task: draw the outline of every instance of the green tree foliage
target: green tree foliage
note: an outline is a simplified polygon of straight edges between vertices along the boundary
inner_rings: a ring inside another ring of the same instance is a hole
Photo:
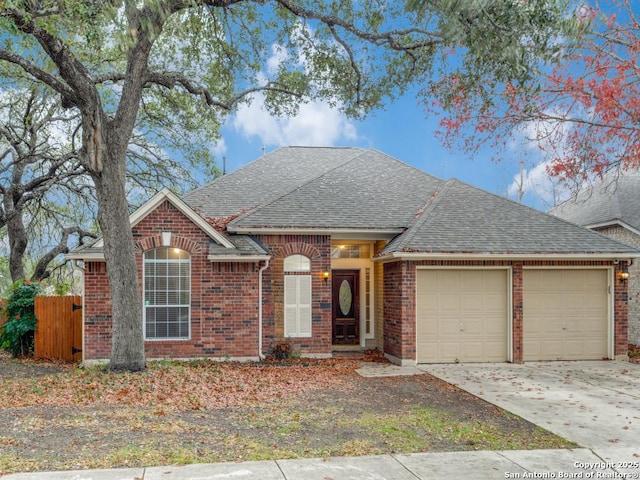
[[[0,40],[0,62],[9,78],[27,76],[59,94],[62,107],[79,112],[81,136],[79,158],[95,184],[99,208],[98,219],[101,228],[112,299],[113,331],[111,366],[115,369],[139,370],[144,368],[144,347],[141,322],[141,301],[125,191],[128,150],[131,138],[139,133],[157,144],[164,144],[186,153],[186,160],[205,159],[207,143],[216,139],[225,116],[256,93],[264,93],[268,110],[279,115],[293,115],[302,102],[322,98],[351,117],[360,117],[406,91],[411,84],[429,79],[437,58],[448,58],[452,47],[463,49],[458,61],[468,70],[479,69],[478,80],[496,69],[500,78],[508,41],[521,44],[528,38],[549,46],[547,38],[561,28],[555,15],[543,16],[543,6],[558,10],[560,1],[511,2],[514,12],[527,11],[531,2],[541,7],[535,13],[516,17],[518,23],[540,16],[540,22],[517,26],[528,37],[504,35],[511,27],[512,17],[507,10],[489,10],[489,17],[479,19],[450,8],[451,2],[429,1],[421,11],[405,10],[404,3],[375,0],[120,0],[0,0],[0,25],[6,33]],[[522,60],[524,65],[536,56],[536,49]],[[505,38],[498,48],[491,42]]]
[[[21,280],[13,285],[11,293],[4,308],[4,313],[7,319],[6,323],[0,327],[0,347],[8,351],[14,356],[21,356],[33,354],[34,341],[34,335],[37,322],[34,311],[34,300],[40,289],[40,285],[26,280]]]

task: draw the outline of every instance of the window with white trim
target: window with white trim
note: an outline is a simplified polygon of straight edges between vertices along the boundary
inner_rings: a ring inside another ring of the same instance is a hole
[[[312,301],[311,288],[311,262],[309,258],[302,255],[296,254],[285,258],[284,263],[284,332],[286,337],[311,337],[311,305]]]
[[[190,283],[191,269],[189,253],[181,249],[168,247],[161,247],[156,249],[145,252],[143,266],[144,288],[144,323],[145,339],[154,340],[179,339],[190,339],[190,301],[191,287]]]

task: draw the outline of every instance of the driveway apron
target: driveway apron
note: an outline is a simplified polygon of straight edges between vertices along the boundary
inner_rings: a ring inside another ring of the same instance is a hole
[[[613,455],[618,462],[621,454],[629,460],[640,461],[640,365],[610,361],[582,361],[578,362],[535,362],[523,364],[456,364],[422,365],[418,368],[565,438],[592,450],[605,460]]]

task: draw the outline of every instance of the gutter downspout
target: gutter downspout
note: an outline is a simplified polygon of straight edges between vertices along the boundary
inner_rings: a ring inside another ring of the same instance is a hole
[[[85,326],[85,296],[84,279],[85,281],[84,272],[85,274],[84,261],[82,266],[80,266],[80,260],[72,260],[71,263],[73,270],[81,272],[82,276],[82,296],[81,294],[82,302],[82,330],[81,335],[82,341],[81,345],[82,353],[82,358],[81,365],[84,365],[85,361],[85,348],[84,346],[85,334],[84,330]]]
[[[258,307],[259,307],[258,329],[259,333],[258,346],[258,355],[261,360],[264,358],[263,351],[263,272],[269,267],[269,263],[270,259],[266,259],[264,264],[259,270],[259,303]]]

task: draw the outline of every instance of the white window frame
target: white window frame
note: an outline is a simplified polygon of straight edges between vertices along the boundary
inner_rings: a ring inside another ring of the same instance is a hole
[[[190,340],[191,314],[191,257],[186,251],[171,247],[160,247],[144,253],[143,260],[143,319],[144,339],[151,341],[184,340]],[[186,335],[170,336],[147,335],[148,312],[152,309],[158,310],[165,309],[176,309],[183,318],[177,320],[177,324],[184,324],[179,329],[186,325]],[[169,278],[176,278],[175,276],[171,277],[168,272],[170,265],[179,265],[179,270],[186,265],[188,270],[186,275],[178,275],[178,290],[168,290]],[[167,274],[163,276],[146,277],[151,263],[156,266],[163,264],[167,266]],[[167,286],[164,290],[147,289],[147,280],[153,280],[154,285],[159,278],[164,278]],[[177,294],[178,299],[186,294],[187,303],[179,302],[169,302],[169,293]],[[167,258],[150,258],[150,254],[163,249],[168,252]],[[160,295],[164,296],[166,300],[156,303],[155,298]],[[171,258],[173,254],[187,255],[185,258]],[[182,278],[188,279],[186,288],[182,284]]]
[[[295,254],[284,258],[284,268],[285,272],[284,279],[284,333],[285,337],[312,337],[312,287],[311,262],[309,258],[303,255]],[[303,274],[308,271],[310,274]]]

